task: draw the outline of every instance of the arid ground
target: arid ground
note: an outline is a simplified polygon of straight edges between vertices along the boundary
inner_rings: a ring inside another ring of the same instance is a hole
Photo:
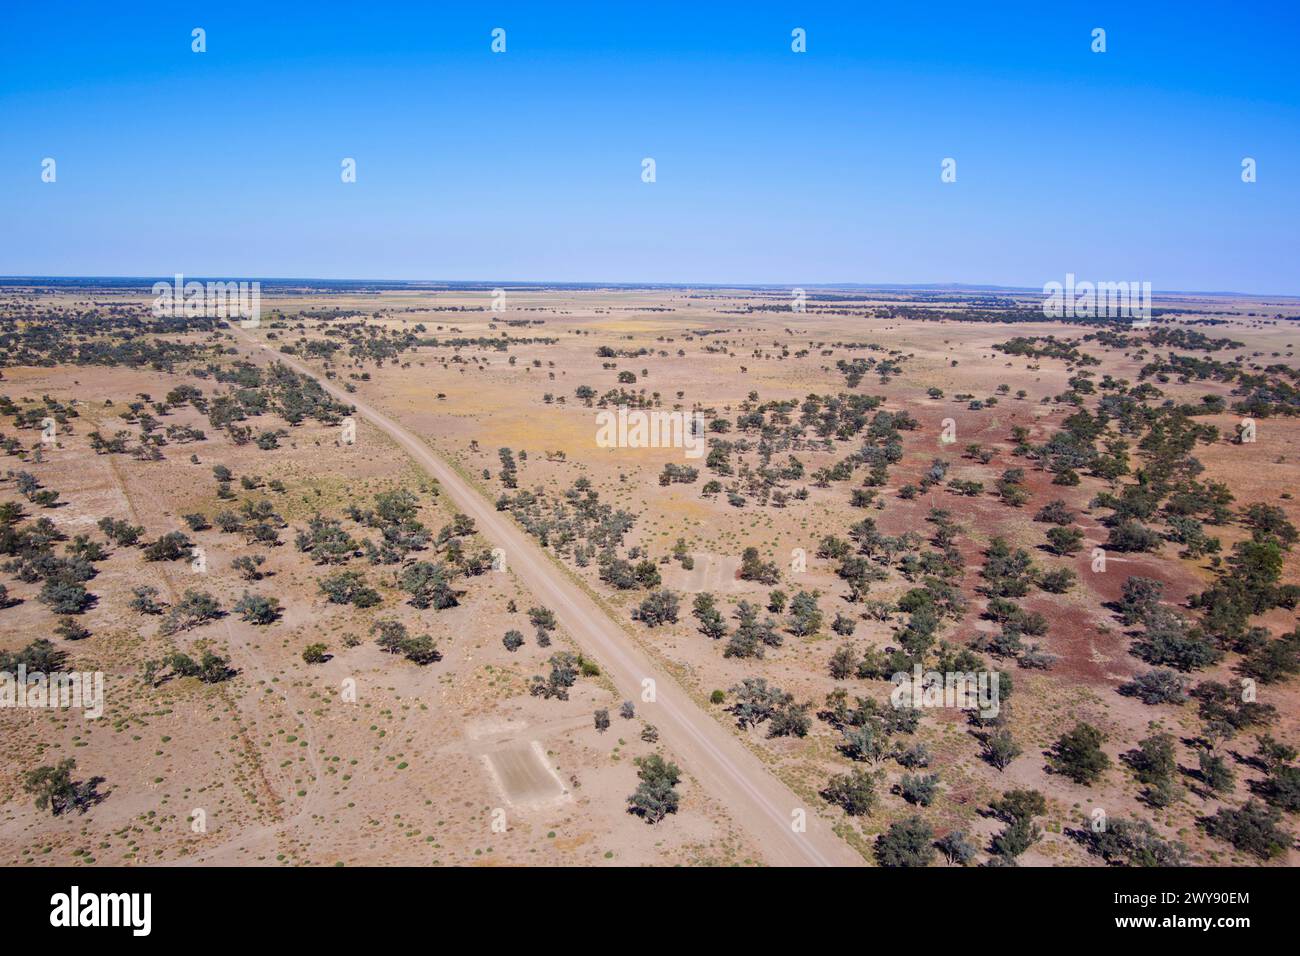
[[[1298,481],[1300,470],[1299,300],[1157,295],[1152,320],[1044,317],[1039,296],[995,291],[359,286],[264,288],[259,322],[153,314],[149,288],[0,288],[0,439],[3,443],[0,671],[103,672],[103,716],[70,707],[0,707],[0,861],[12,864],[483,865],[1294,865],[1300,776]],[[915,665],[925,673],[992,675],[996,714],[949,701],[897,708],[890,694]],[[672,413],[699,433],[667,447],[601,436],[602,415]]]

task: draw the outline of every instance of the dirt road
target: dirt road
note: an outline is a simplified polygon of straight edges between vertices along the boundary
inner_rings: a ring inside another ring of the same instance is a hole
[[[599,605],[554,565],[535,542],[496,509],[420,438],[380,411],[322,377],[292,357],[276,352],[243,329],[232,329],[265,358],[279,360],[301,374],[315,378],[327,392],[356,408],[358,414],[396,441],[435,480],[461,511],[473,518],[481,535],[505,551],[508,566],[544,605],[549,606],[583,652],[597,661],[625,698],[638,702],[638,711],[657,727],[663,740],[685,764],[684,770],[729,810],[734,820],[762,845],[769,864],[788,866],[862,865],[863,859],[816,816],[816,808],[809,806],[766,770],[762,762],[725,728],[698,707],[672,677],[649,659]],[[642,703],[644,681],[654,681],[655,701]],[[801,833],[795,825],[800,816],[807,822]]]

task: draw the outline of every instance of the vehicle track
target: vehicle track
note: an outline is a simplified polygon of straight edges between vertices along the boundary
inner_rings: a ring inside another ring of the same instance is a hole
[[[234,334],[269,359],[274,359],[317,381],[332,396],[355,407],[357,413],[396,442],[440,485],[451,500],[475,522],[481,535],[505,550],[510,567],[539,600],[551,609],[581,649],[599,662],[624,698],[641,701],[644,680],[654,681],[655,701],[642,704],[642,713],[656,725],[664,742],[687,764],[685,768],[761,846],[770,864],[786,866],[863,865],[863,858],[835,834],[829,825],[778,779],[733,734],[697,706],[675,679],[632,643],[620,627],[584,590],[559,571],[536,543],[491,504],[445,460],[416,435],[369,404],[329,382],[305,364],[264,344],[244,330],[232,326]],[[794,825],[797,810],[802,810],[806,829],[799,833]]]

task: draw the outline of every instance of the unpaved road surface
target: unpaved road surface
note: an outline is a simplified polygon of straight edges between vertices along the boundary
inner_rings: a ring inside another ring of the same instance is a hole
[[[663,740],[686,764],[683,769],[729,810],[735,821],[762,845],[768,864],[786,866],[832,866],[864,864],[860,855],[839,838],[809,805],[776,779],[746,746],[697,705],[666,671],[657,666],[585,591],[554,566],[537,544],[482,496],[420,438],[377,409],[336,386],[293,357],[275,351],[232,323],[232,330],[265,358],[279,360],[299,373],[311,377],[336,398],[355,407],[358,414],[392,438],[433,478],[490,542],[505,549],[508,566],[544,605],[550,607],[584,653],[598,662],[625,698],[640,702],[645,679],[654,681],[655,702],[639,704],[643,716],[657,727]],[[796,810],[807,821],[804,833],[795,830]]]

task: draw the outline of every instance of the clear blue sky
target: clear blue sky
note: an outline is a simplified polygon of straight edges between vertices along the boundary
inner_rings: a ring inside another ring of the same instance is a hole
[[[0,274],[125,275],[695,282],[967,282],[1039,287],[1070,272],[1092,280],[1150,280],[1156,288],[1300,294],[1300,72],[1300,15],[1294,3],[989,3],[602,3],[541,10],[539,4],[242,3],[6,4],[0,39]],[[790,52],[791,28],[807,29],[808,53]],[[1258,160],[1258,183],[1240,182],[1244,156]],[[340,183],[342,158],[357,159],[358,182]],[[191,53],[191,28],[206,28],[208,52]],[[490,53],[492,28],[507,29],[507,53]],[[1092,28],[1106,28],[1108,52],[1090,53]],[[939,181],[943,158],[957,159],[957,183]],[[641,158],[656,159],[658,182],[641,182]],[[41,183],[42,158],[57,160],[57,183]]]

